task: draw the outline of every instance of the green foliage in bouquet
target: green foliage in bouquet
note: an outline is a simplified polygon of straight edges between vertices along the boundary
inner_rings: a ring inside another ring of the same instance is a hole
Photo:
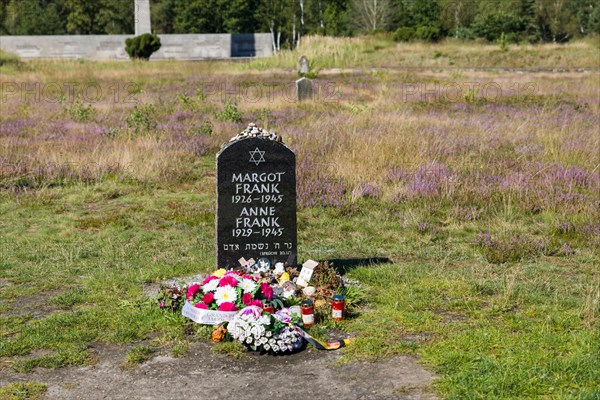
[[[173,312],[181,311],[185,298],[183,294],[187,291],[187,287],[180,283],[176,281],[172,281],[170,282],[161,284],[158,295],[157,300],[161,309]]]

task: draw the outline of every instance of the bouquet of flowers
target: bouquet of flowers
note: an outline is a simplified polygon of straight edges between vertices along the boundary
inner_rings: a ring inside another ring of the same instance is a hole
[[[253,306],[262,307],[264,301],[270,301],[273,297],[273,288],[266,282],[259,283],[255,277],[238,272],[230,271],[226,272],[223,268],[216,271],[205,279],[202,283],[193,283],[188,287],[186,297],[187,301],[195,307],[200,309],[230,312],[249,306]]]
[[[259,351],[263,350],[267,352],[280,353],[291,352],[300,349],[303,345],[303,340],[300,333],[295,330],[290,324],[298,323],[301,318],[297,315],[292,313],[288,308],[284,308],[272,314],[263,311],[261,307],[251,305],[244,308],[236,314],[234,318],[228,323],[227,329],[231,336],[236,340],[255,351]]]

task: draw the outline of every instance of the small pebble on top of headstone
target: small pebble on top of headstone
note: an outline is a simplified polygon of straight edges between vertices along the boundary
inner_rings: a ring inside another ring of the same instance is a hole
[[[298,70],[299,74],[308,74],[309,72],[309,61],[306,56],[303,55],[299,60]]]
[[[297,80],[296,83],[296,99],[300,102],[306,100],[311,100],[313,96],[313,82],[309,79],[305,77]]]

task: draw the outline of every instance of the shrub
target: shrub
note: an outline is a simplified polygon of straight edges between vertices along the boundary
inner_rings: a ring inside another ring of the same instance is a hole
[[[0,66],[9,65],[14,65],[12,66],[20,67],[22,63],[21,64],[20,58],[16,55],[9,53],[6,52],[0,49]]]
[[[136,104],[126,120],[128,127],[133,129],[137,132],[144,131],[149,131],[157,127],[157,123],[155,119],[156,111],[155,107],[151,104],[142,105],[140,107]]]
[[[491,42],[497,41],[501,39],[503,32],[506,36],[505,39],[511,42],[518,42],[520,38],[520,34],[525,30],[525,25],[522,19],[517,16],[504,13],[505,12],[497,12],[483,16],[479,16],[473,24],[473,30],[477,36],[482,37]]]
[[[457,39],[468,40],[473,40],[477,37],[476,36],[474,32],[471,28],[464,27],[460,27],[452,33]]]
[[[401,42],[407,42],[413,40],[415,36],[415,29],[411,27],[401,27],[396,30],[396,31],[394,35],[394,41]]]
[[[596,6],[590,14],[588,21],[588,31],[593,33],[600,34],[600,6]]]
[[[415,32],[415,38],[418,40],[430,42],[435,42],[439,40],[441,35],[441,31],[439,27],[433,26],[419,26]]]
[[[149,60],[152,54],[160,49],[161,45],[160,38],[154,34],[146,33],[141,35],[126,39],[126,45],[125,49],[131,59],[136,59]]]
[[[65,112],[69,115],[71,119],[77,122],[87,122],[92,121],[96,114],[96,109],[90,104],[85,104],[79,97],[75,102],[65,107]]]
[[[215,115],[216,119],[220,121],[229,121],[233,122],[238,123],[242,121],[242,115],[239,111],[237,105],[234,101],[227,100],[225,104],[223,112],[217,112]]]

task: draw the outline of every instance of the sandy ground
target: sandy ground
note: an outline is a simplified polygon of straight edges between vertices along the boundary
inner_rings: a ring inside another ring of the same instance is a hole
[[[94,349],[98,355],[98,361],[94,366],[64,368],[55,370],[37,369],[31,373],[16,373],[6,369],[0,371],[0,386],[17,381],[34,381],[47,385],[48,389],[45,399],[82,399],[86,400],[105,399],[115,400],[176,399],[202,400],[215,399],[288,399],[292,400],[343,399],[379,400],[394,399],[436,399],[431,386],[434,376],[418,364],[417,359],[411,356],[402,356],[378,363],[353,363],[336,365],[340,353],[319,351],[310,347],[297,354],[286,356],[259,355],[252,353],[242,359],[235,359],[226,355],[214,354],[206,343],[196,343],[184,358],[175,358],[162,354],[133,369],[124,371],[119,367],[125,356],[126,349],[115,346],[102,346]]]

